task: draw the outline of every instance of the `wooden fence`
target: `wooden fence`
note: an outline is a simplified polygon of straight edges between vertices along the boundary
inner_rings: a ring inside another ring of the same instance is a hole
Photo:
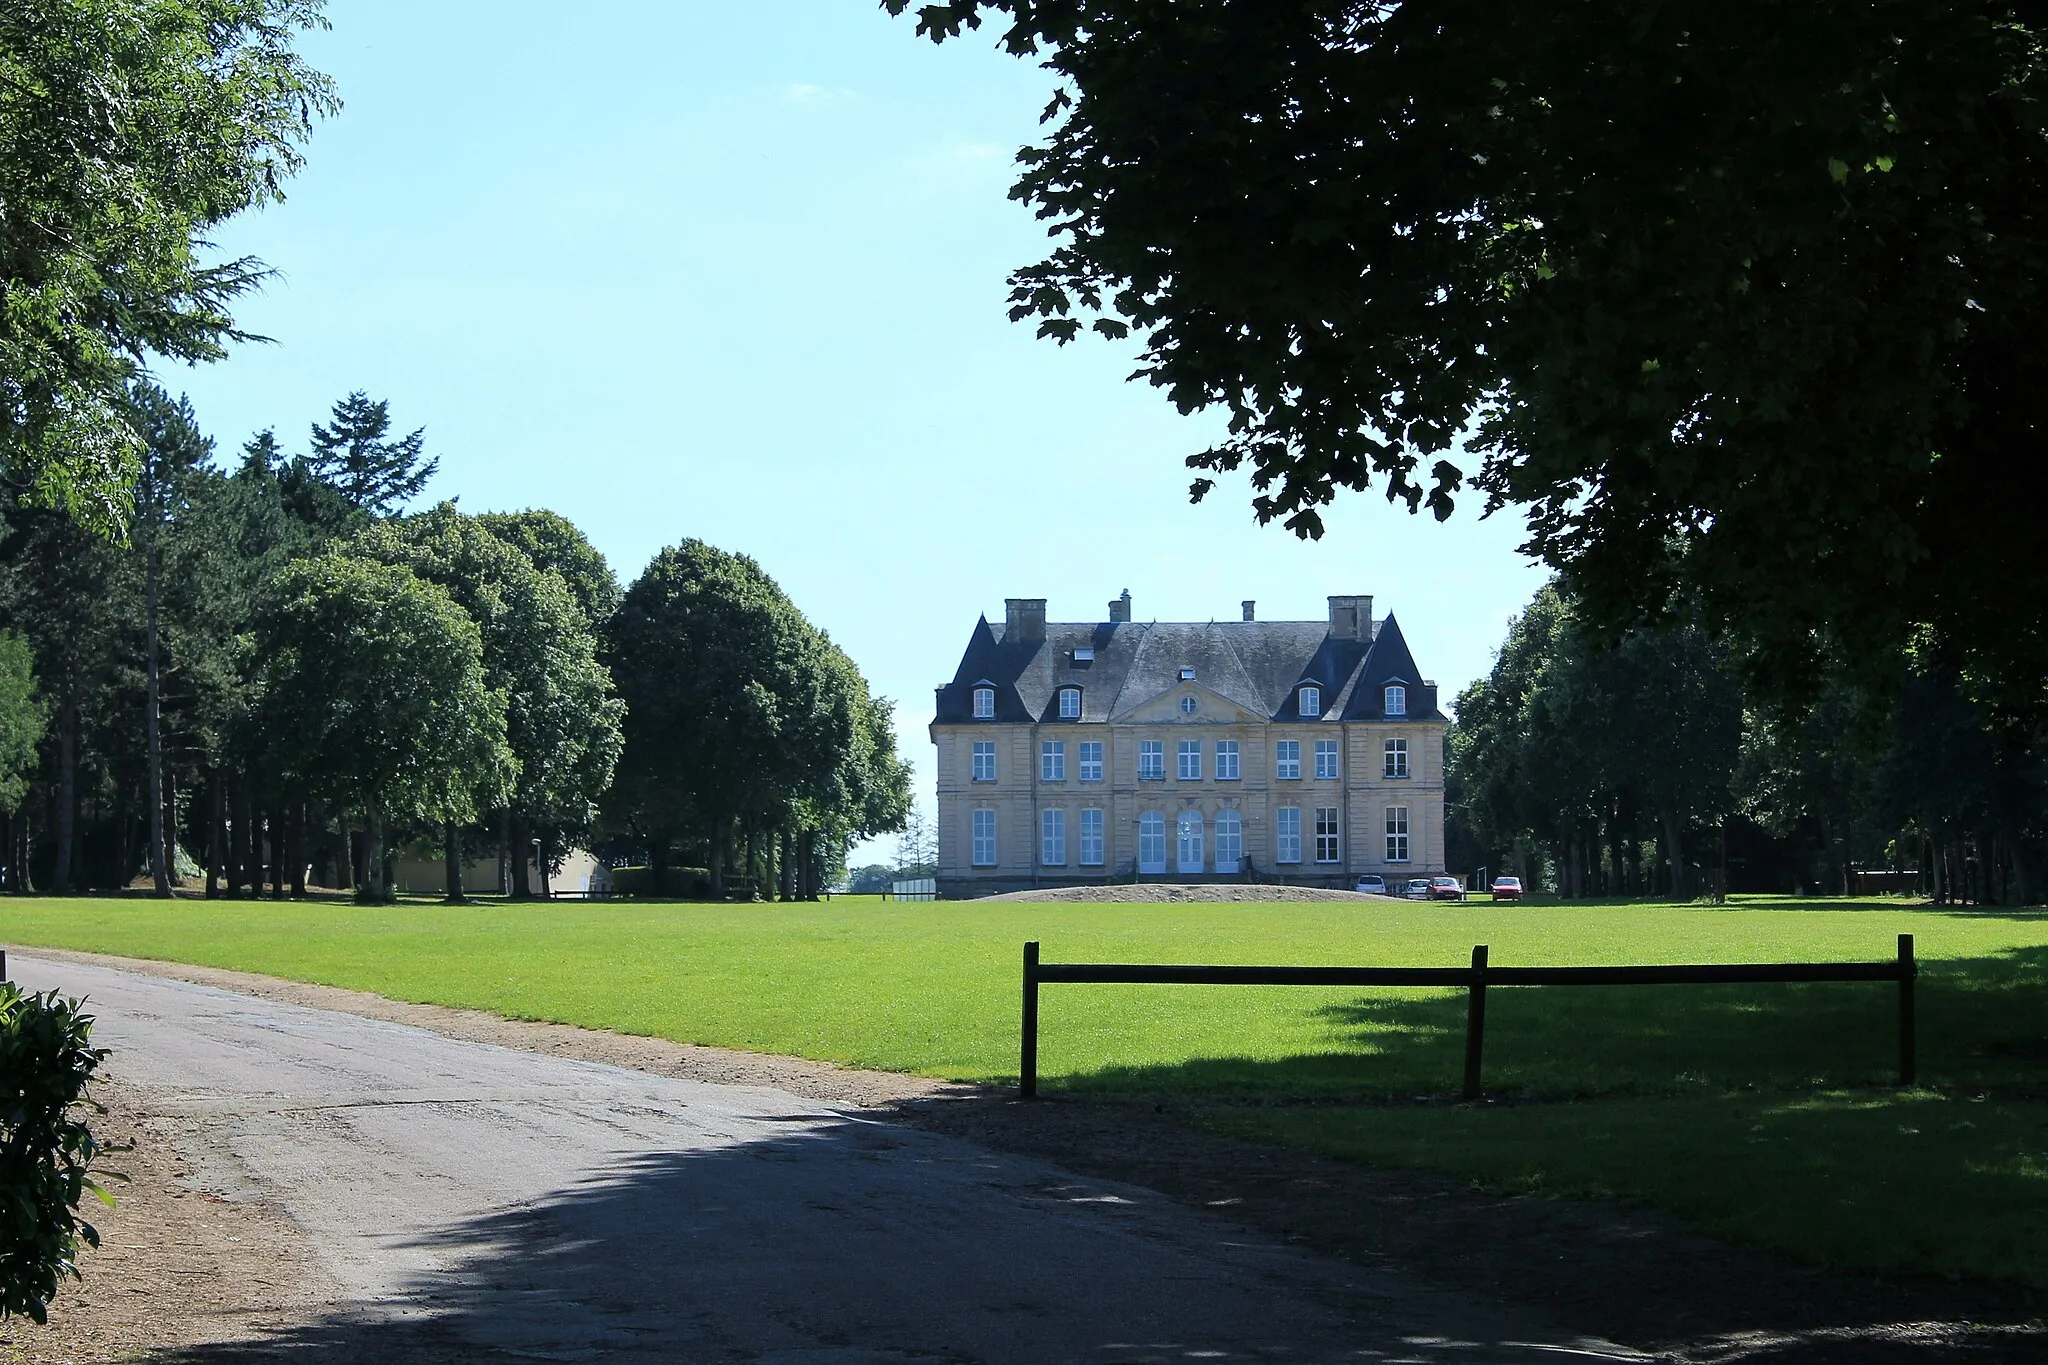
[[[1042,963],[1038,941],[1024,944],[1020,1094],[1026,1100],[1037,1095],[1039,994],[1041,985],[1062,983],[1139,984],[1466,987],[1467,1019],[1462,1097],[1469,1100],[1480,1096],[1487,989],[1498,986],[1605,986],[1895,981],[1898,989],[1898,1084],[1912,1085],[1916,1072],[1915,982],[1917,974],[1913,934],[1900,934],[1895,960],[1866,962],[1605,966],[1490,966],[1487,945],[1474,946],[1469,967],[1305,967]]]

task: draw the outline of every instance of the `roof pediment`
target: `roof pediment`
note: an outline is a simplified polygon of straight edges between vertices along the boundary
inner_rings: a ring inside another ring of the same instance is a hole
[[[1173,686],[1132,702],[1109,717],[1114,723],[1203,724],[1265,722],[1268,717],[1205,685],[1198,680],[1176,682]],[[1184,698],[1195,698],[1196,707],[1192,715],[1182,709]]]

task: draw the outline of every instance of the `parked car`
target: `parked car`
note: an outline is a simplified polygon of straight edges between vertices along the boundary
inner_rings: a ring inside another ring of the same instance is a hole
[[[1406,882],[1403,892],[1404,897],[1410,899],[1426,900],[1430,898],[1430,880],[1426,878],[1414,878]]]
[[[1494,901],[1514,900],[1519,902],[1523,897],[1523,888],[1519,878],[1514,876],[1498,876],[1492,881],[1491,889]]]
[[[1384,877],[1375,874],[1366,874],[1358,877],[1353,888],[1354,892],[1381,895],[1389,894]]]
[[[1448,876],[1437,876],[1428,880],[1427,898],[1433,901],[1442,900],[1461,901],[1465,899],[1465,889],[1456,878]]]

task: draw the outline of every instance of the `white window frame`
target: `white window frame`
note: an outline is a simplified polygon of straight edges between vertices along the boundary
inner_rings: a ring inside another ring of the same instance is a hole
[[[995,711],[995,693],[992,687],[976,687],[973,692],[972,716],[976,719],[992,719]]]
[[[1240,749],[1239,742],[1234,740],[1217,741],[1215,759],[1215,778],[1220,781],[1229,781],[1240,780]]]
[[[1384,714],[1388,716],[1405,716],[1407,712],[1407,688],[1400,684],[1388,684],[1384,690],[1383,696],[1384,706]]]
[[[1315,861],[1319,864],[1335,864],[1341,862],[1341,814],[1339,808],[1333,807],[1316,808],[1315,819]]]
[[[1140,740],[1139,744],[1137,773],[1139,781],[1164,781],[1164,748],[1162,740]]]
[[[1235,809],[1225,808],[1217,813],[1214,821],[1215,869],[1218,873],[1233,873],[1241,870],[1243,861],[1243,824],[1241,815]]]
[[[1301,808],[1282,805],[1275,810],[1275,862],[1279,864],[1299,864],[1302,860]]]
[[[1041,837],[1041,866],[1062,867],[1066,865],[1066,811],[1059,807],[1047,807],[1040,811]]]
[[[1275,780],[1298,781],[1301,777],[1300,740],[1280,740],[1275,742]]]
[[[1316,780],[1334,780],[1340,777],[1339,742],[1333,739],[1319,739],[1314,742],[1314,769]]]
[[[1078,720],[1081,715],[1081,689],[1074,687],[1064,687],[1059,690],[1058,703],[1058,717],[1064,720]]]
[[[1202,763],[1201,742],[1197,740],[1180,740],[1177,749],[1177,781],[1200,781],[1202,774]]]
[[[1078,861],[1081,866],[1098,867],[1104,865],[1104,811],[1100,808],[1084,808],[1079,812],[1078,831]]]
[[[1065,745],[1063,741],[1041,741],[1041,751],[1040,755],[1041,767],[1040,778],[1041,782],[1065,782]]]
[[[983,808],[973,810],[970,815],[970,860],[973,867],[993,867],[997,865],[997,812],[992,809]]]
[[[971,780],[975,782],[990,783],[997,781],[996,745],[995,741],[972,741]]]
[[[1298,689],[1298,713],[1304,717],[1315,717],[1321,714],[1319,686],[1304,686]]]
[[[1098,782],[1104,780],[1103,742],[1099,741],[1081,741],[1078,746],[1078,780],[1085,782]]]
[[[1166,824],[1163,812],[1157,811],[1141,812],[1138,821],[1137,860],[1139,873],[1154,874],[1165,873],[1167,866],[1167,845]],[[1156,850],[1156,858],[1148,859],[1146,854]]]
[[[1408,863],[1410,858],[1409,808],[1405,806],[1391,805],[1385,808],[1386,858],[1387,863]]]
[[[1389,738],[1383,744],[1383,778],[1389,780],[1407,779],[1410,775],[1408,744],[1406,738]]]
[[[1190,716],[1195,715],[1199,707],[1198,699],[1192,695],[1185,695],[1180,699],[1179,708],[1182,714]]]

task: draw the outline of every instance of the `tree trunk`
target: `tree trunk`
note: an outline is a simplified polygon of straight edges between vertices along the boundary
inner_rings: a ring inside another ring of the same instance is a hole
[[[178,886],[177,857],[179,845],[178,790],[175,770],[167,769],[164,774],[163,821],[167,831],[162,843],[164,861],[174,893]]]
[[[267,819],[271,876],[271,898],[282,902],[286,897],[286,827],[288,819],[281,804],[273,803]]]
[[[295,899],[305,899],[307,892],[306,879],[309,860],[308,839],[308,814],[306,800],[300,799],[290,804],[288,817],[289,825],[287,842],[290,859],[290,894]]]
[[[77,708],[75,698],[68,694],[60,710],[58,741],[58,770],[56,822],[56,858],[52,881],[52,893],[61,896],[72,892],[73,853],[76,807],[76,736]]]
[[[550,866],[551,847],[544,833],[535,848],[536,876],[539,883],[539,895],[541,899],[552,899],[552,892]]]
[[[1664,853],[1671,879],[1670,893],[1674,899],[1684,899],[1686,882],[1683,844],[1680,824],[1675,813],[1667,811],[1662,816],[1664,836]]]
[[[380,805],[372,801],[366,814],[362,864],[357,898],[359,902],[370,904],[384,904],[389,902],[385,877],[384,854],[384,817]]]
[[[225,789],[218,768],[210,771],[208,778],[208,793],[205,898],[212,899],[220,898],[225,841]]]
[[[165,792],[162,757],[160,704],[161,696],[159,654],[159,554],[153,544],[145,555],[146,605],[145,651],[146,655],[145,722],[147,757],[146,800],[150,815],[149,862],[155,896],[170,897],[173,893],[171,879],[173,869],[166,865],[164,807]]]
[[[230,898],[238,898],[245,894],[254,895],[253,808],[246,774],[238,774],[230,793],[231,827],[228,886]]]
[[[445,902],[451,904],[465,904],[463,880],[462,847],[460,830],[454,821],[444,823],[444,870]]]
[[[511,883],[509,813],[500,811],[497,820],[498,892],[509,897]]]
[[[710,843],[709,856],[709,868],[712,898],[721,902],[726,898],[725,851],[724,827],[722,821],[715,829]]]
[[[33,843],[28,807],[25,803],[16,813],[11,827],[15,841],[12,859],[14,866],[13,875],[10,880],[11,889],[17,894],[26,895],[33,894],[34,889],[30,865]]]
[[[514,816],[509,822],[510,836],[510,865],[509,898],[517,902],[532,899],[528,876],[529,847],[526,821]]]
[[[657,900],[667,894],[666,890],[669,880],[670,852],[668,835],[660,834],[650,838],[649,857],[649,870],[651,882],[650,893]],[[716,854],[714,849],[712,860],[715,867]]]

